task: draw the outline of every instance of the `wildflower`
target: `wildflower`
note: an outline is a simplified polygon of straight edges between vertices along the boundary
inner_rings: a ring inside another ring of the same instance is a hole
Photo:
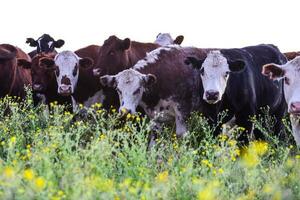
[[[213,166],[211,162],[210,164],[210,161],[206,160],[202,160],[201,163],[209,167],[210,168],[214,167]]]
[[[42,177],[39,177],[35,179],[35,185],[37,188],[37,189],[41,190],[42,189],[46,186],[46,182],[45,181]]]
[[[27,181],[31,181],[34,177],[34,175],[33,170],[30,169],[26,169],[23,174],[24,179],[29,180]]]
[[[127,121],[128,119],[129,121],[132,116],[129,112],[126,117]]]
[[[16,137],[14,136],[10,138],[10,142],[13,144],[16,143]]]
[[[254,151],[256,153],[261,156],[262,155],[263,155],[267,152],[268,148],[268,143],[260,141],[254,141],[254,142],[250,144],[250,150]]]
[[[225,173],[223,172],[225,171],[221,168],[219,168],[218,172],[221,174]]]
[[[242,160],[243,158],[243,164],[244,162],[245,166],[251,168],[256,166],[260,163],[260,159],[259,158],[255,153],[247,152],[243,155]]]
[[[220,185],[218,181],[213,181],[211,182],[202,190],[198,193],[198,199],[201,200],[214,200],[218,198],[216,198],[217,192],[217,190],[219,186]]]
[[[160,173],[156,176],[156,179],[157,181],[162,183],[167,181],[168,179],[168,175],[169,177],[168,171],[164,171]]]
[[[6,178],[13,178],[15,173],[12,167],[8,166],[6,168],[5,166],[3,173]]]

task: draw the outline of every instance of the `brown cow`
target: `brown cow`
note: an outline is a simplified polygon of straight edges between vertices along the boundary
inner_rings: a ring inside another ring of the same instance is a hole
[[[132,41],[128,38],[122,40],[115,36],[110,36],[104,43],[99,52],[96,64],[94,68],[94,76],[112,75],[116,74],[121,71],[128,68],[132,67],[135,63],[147,55],[145,54],[159,47],[159,44],[149,43],[143,43]]]
[[[287,58],[289,61],[292,60],[298,56],[300,56],[300,51],[296,52],[289,52],[283,53]]]
[[[51,53],[41,53],[37,54],[33,57],[31,62],[27,61],[28,60],[21,59],[19,60],[19,64],[26,67],[27,68],[31,68],[32,82],[32,88],[34,96],[34,103],[36,104],[41,103],[48,104],[48,105],[52,102],[56,101],[59,104],[71,104],[71,98],[62,96],[57,93],[57,83],[55,73],[55,71],[51,68],[41,62],[42,60],[49,59],[54,59],[54,58],[56,54],[55,52]]]
[[[32,81],[31,78],[30,70],[29,70],[18,65],[18,60],[20,59],[24,59],[28,61],[30,61],[30,57],[24,52],[19,48],[8,44],[1,44],[0,47],[0,66],[1,70],[0,77],[0,97],[3,97],[7,95],[20,97],[23,98],[26,96],[25,87],[23,86],[30,85]]]

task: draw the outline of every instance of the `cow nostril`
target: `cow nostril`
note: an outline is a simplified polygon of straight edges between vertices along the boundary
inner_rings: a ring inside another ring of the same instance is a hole
[[[219,92],[217,91],[207,91],[206,94],[206,98],[209,100],[217,100],[219,97]]]

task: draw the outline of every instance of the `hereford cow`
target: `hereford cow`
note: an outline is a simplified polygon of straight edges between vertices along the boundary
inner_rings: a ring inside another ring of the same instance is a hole
[[[283,94],[283,82],[273,82],[261,74],[261,70],[263,65],[271,62],[281,64],[286,62],[285,56],[281,54],[277,47],[270,45],[259,45],[237,49],[226,49],[210,51],[205,59],[197,59],[189,56],[186,61],[187,64],[191,63],[195,68],[199,69],[203,90],[199,91],[203,99],[203,103],[204,114],[210,118],[215,124],[217,121],[217,113],[228,109],[228,115],[226,121],[235,116],[237,125],[245,128],[247,133],[251,133],[253,129],[253,125],[249,117],[262,113],[260,108],[268,106],[270,114],[276,117],[275,133],[279,133],[282,128],[282,118],[286,110]],[[240,139],[246,143],[248,142],[248,137],[245,133],[241,135]],[[263,137],[261,133],[256,130],[254,132],[255,137],[259,138]]]
[[[147,54],[145,58],[139,61],[130,69],[125,70],[115,75],[107,75],[100,77],[100,84],[115,88],[118,92],[120,103],[119,113],[127,112],[135,114],[137,106],[141,106],[147,115],[156,122],[155,128],[159,130],[161,122],[166,122],[175,119],[176,127],[176,133],[179,138],[187,132],[186,121],[191,111],[199,109],[198,108],[200,97],[199,93],[200,87],[199,77],[197,75],[197,71],[190,67],[186,67],[184,60],[186,56],[191,55],[198,57],[204,57],[205,51],[194,48],[182,48],[177,45],[161,47]],[[150,146],[153,144],[154,135],[152,135]]]
[[[1,44],[0,47],[0,65],[1,71],[0,76],[0,96],[1,98],[7,95],[11,96],[15,96],[23,98],[26,96],[25,87],[26,86],[31,85],[31,77],[30,70],[29,70],[18,65],[18,60],[20,59],[24,59],[30,62],[30,58],[27,54],[17,47],[7,44]]]
[[[299,51],[297,52],[287,52],[283,54],[287,57],[288,60],[293,60],[295,57],[300,56],[300,52]]]
[[[45,53],[56,52],[55,49],[55,48],[59,48],[63,46],[65,42],[63,42],[65,41],[60,39],[56,41],[49,35],[47,34],[43,34],[43,35],[36,40],[35,40],[32,38],[27,38],[26,43],[27,43],[32,47],[36,47],[36,50],[33,51],[29,53],[29,55],[32,59],[36,54],[43,52]]]
[[[284,92],[285,100],[288,106],[288,113],[289,111],[292,127],[293,135],[298,147],[300,147],[300,122],[299,118],[300,114],[300,55],[292,60],[282,65],[273,63],[264,65],[263,68],[262,73],[267,76],[272,80],[284,80]]]
[[[34,56],[31,62],[28,61],[23,59],[19,61],[20,65],[24,66],[31,69],[32,81],[32,88],[34,95],[35,93],[34,99],[34,103],[36,104],[40,103],[47,104],[49,105],[50,103],[55,101],[59,104],[63,104],[68,105],[72,103],[71,98],[62,96],[57,93],[57,88],[58,88],[56,80],[55,72],[54,68],[51,67],[44,63],[44,60],[53,59],[54,59],[56,53],[52,52],[54,53],[40,53]]]
[[[105,75],[114,75],[125,69],[132,67],[135,63],[146,56],[146,53],[151,51],[159,47],[159,45],[152,43],[143,43],[132,41],[128,38],[124,39],[125,40],[120,39],[115,36],[110,36],[104,43],[99,52],[97,59],[97,62],[95,62],[94,71],[94,75],[99,77]]]
[[[159,33],[156,38],[155,42],[153,42],[162,46],[173,45],[171,44],[176,44],[180,45],[183,41],[184,40],[184,36],[181,35],[177,36],[175,40],[173,39],[169,33]]]

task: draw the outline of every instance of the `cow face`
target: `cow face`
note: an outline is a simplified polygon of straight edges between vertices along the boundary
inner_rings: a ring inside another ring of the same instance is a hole
[[[55,69],[56,81],[57,81],[58,89],[57,93],[63,96],[68,96],[74,93],[75,88],[77,84],[79,72],[79,67],[84,68],[88,68],[92,66],[94,61],[89,58],[80,58],[74,53],[70,51],[64,51],[56,55],[54,59],[45,58],[40,60],[40,65],[44,66],[43,67]]]
[[[266,75],[267,76],[271,79],[273,80],[278,79],[284,79],[284,93],[286,101],[288,105],[288,112],[294,115],[300,115],[300,56],[299,56],[294,59],[290,61],[283,65],[271,64],[264,65],[263,68],[262,74]]]
[[[115,36],[110,36],[104,43],[100,50],[98,60],[95,67],[93,71],[95,76],[100,76],[108,74],[108,75],[112,75],[116,74],[121,71],[130,66],[130,63],[128,53],[131,43],[130,39],[127,38],[123,40],[120,39]]]
[[[169,33],[159,33],[156,38],[155,42],[153,42],[162,46],[173,45],[171,44],[176,44],[180,45],[183,42],[184,36],[181,35],[177,36],[175,40],[173,39]]]
[[[227,59],[222,55],[220,51],[211,51],[204,60],[197,60],[196,58],[190,57],[187,58],[186,63],[189,64],[191,63],[195,68],[200,69],[200,74],[204,90],[203,99],[210,104],[215,104],[221,100],[226,88],[228,79],[231,72],[236,72],[241,71],[244,67],[245,63],[241,60],[237,60],[233,61]]]
[[[49,54],[41,53],[39,54],[38,54],[33,58],[31,62],[28,61],[24,59],[18,59],[18,66],[22,66],[24,68],[31,69],[32,83],[32,87],[33,91],[39,93],[43,93],[47,91],[52,84],[55,84],[56,79],[54,74],[55,66],[53,62],[55,55],[54,53]]]
[[[151,74],[145,75],[137,71],[132,69],[128,69],[121,72],[116,75],[112,76],[113,75],[106,75],[101,77],[100,80],[101,84],[105,86],[113,87],[117,90],[119,97],[120,103],[120,107],[119,112],[121,112],[125,110],[131,113],[135,113],[137,107],[140,103],[142,98],[143,93],[153,84],[157,81],[155,76]]]
[[[65,42],[64,41],[60,39],[56,41],[49,35],[48,34],[44,34],[36,40],[35,40],[32,38],[27,38],[26,43],[33,47],[37,47],[37,53],[46,52],[44,53],[54,52],[55,50],[53,49],[58,48],[59,48],[63,46]]]

